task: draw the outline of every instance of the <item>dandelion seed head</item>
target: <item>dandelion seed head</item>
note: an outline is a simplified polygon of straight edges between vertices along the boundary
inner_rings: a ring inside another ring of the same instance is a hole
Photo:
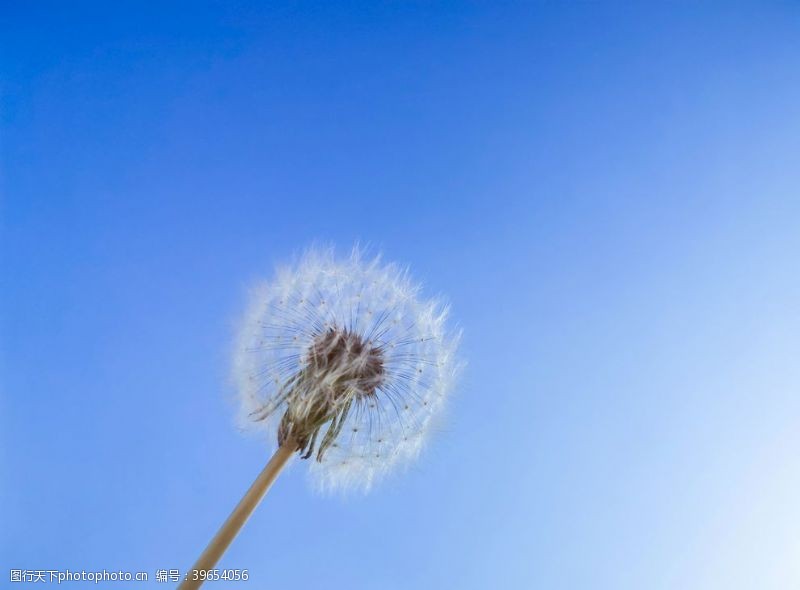
[[[405,270],[354,250],[350,256],[337,257],[332,249],[311,249],[293,266],[279,269],[274,279],[256,288],[239,333],[234,360],[234,377],[238,385],[243,423],[269,431],[281,444],[290,438],[298,445],[302,458],[312,459],[310,472],[319,488],[333,490],[368,489],[392,470],[415,460],[433,423],[453,385],[459,366],[455,355],[458,337],[446,329],[447,307],[437,300],[421,300],[419,286],[412,282]]]

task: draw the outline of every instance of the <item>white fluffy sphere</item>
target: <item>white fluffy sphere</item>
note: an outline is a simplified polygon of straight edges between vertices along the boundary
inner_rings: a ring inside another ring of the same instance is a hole
[[[367,488],[392,469],[415,459],[452,386],[459,366],[455,356],[458,337],[446,330],[447,308],[435,300],[419,300],[419,286],[411,282],[404,270],[375,258],[367,260],[356,250],[349,257],[337,258],[332,249],[313,249],[306,253],[295,267],[280,269],[273,280],[255,289],[235,347],[234,374],[240,395],[243,418],[247,423],[265,428],[280,440],[291,435],[310,459],[315,454],[311,472],[322,489]]]

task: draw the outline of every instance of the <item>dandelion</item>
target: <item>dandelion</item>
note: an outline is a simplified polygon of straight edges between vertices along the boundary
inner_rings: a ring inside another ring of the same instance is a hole
[[[338,259],[332,249],[312,249],[293,267],[281,269],[274,280],[255,290],[238,338],[234,362],[234,375],[240,395],[243,423],[269,432],[277,444],[277,451],[196,564],[194,570],[211,569],[288,460],[296,453],[310,463],[310,474],[320,489],[345,491],[354,489],[365,491],[395,469],[415,460],[454,382],[458,367],[455,354],[458,338],[446,329],[447,308],[437,300],[425,301],[419,298],[420,287],[412,282],[405,270],[376,258],[366,259],[357,249],[348,257]],[[181,587],[194,588],[190,583],[191,574]]]

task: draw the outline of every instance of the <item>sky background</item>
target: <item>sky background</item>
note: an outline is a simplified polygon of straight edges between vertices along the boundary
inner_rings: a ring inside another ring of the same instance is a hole
[[[429,295],[446,294],[464,334],[462,356],[469,362],[442,429],[414,468],[362,497],[330,498],[312,492],[300,461],[281,477],[219,566],[250,570],[250,583],[208,584],[210,588],[311,588],[784,589],[800,587],[800,9],[796,3],[625,3],[169,3],[1,3],[0,87],[2,356],[0,376],[0,580],[13,568],[148,571],[152,582],[111,587],[156,587],[156,568],[189,568],[268,458],[262,441],[237,432],[229,370],[233,333],[250,285],[315,241],[330,241],[345,251],[357,240],[410,267]]]

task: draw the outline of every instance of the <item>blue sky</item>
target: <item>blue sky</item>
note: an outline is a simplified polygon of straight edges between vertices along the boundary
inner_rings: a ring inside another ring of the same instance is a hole
[[[1,19],[2,357],[0,372],[0,576],[13,568],[145,570],[189,567],[266,460],[263,444],[238,432],[228,375],[232,334],[249,285],[314,241],[369,244],[411,268],[430,294],[445,293],[464,332],[463,355],[469,364],[443,426],[416,467],[364,497],[328,498],[310,491],[300,462],[283,475],[220,565],[251,571],[250,587],[442,588],[781,589],[800,586],[800,366],[800,10],[792,4],[496,3],[175,3],[166,8],[125,3],[4,4]]]

